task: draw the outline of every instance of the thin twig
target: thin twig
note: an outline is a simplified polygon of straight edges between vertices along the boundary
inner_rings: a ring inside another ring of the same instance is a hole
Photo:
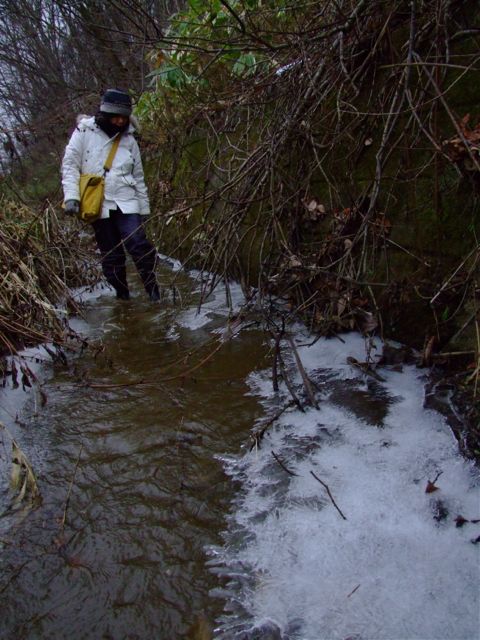
[[[342,518],[346,521],[347,519],[342,512],[336,503],[327,484],[322,481],[313,471],[310,471],[311,475],[325,488],[334,506],[337,510]]]
[[[293,400],[297,406],[300,410],[300,411],[304,412],[305,410],[296,393],[290,380],[282,357],[280,353],[278,355],[278,359],[280,366],[282,377]]]
[[[299,356],[298,351],[292,338],[289,334],[288,338],[287,338],[294,354],[295,360],[304,384],[305,390],[312,406],[318,410],[318,405],[309,379]]]
[[[79,451],[74,470],[69,486],[65,502],[62,520],[60,530],[63,531],[65,526],[68,506],[69,506],[70,497],[77,470],[79,465],[80,459],[83,449],[83,444],[82,444]]]
[[[275,453],[273,450],[271,451],[272,455],[282,469],[288,474],[292,476],[297,476],[299,475],[289,470],[281,460]]]
[[[295,401],[291,400],[283,407],[264,423],[261,428],[257,430],[250,436],[253,440],[250,450],[252,450],[260,441],[263,437],[268,428],[272,426],[277,419],[288,409],[295,405]]]
[[[361,584],[358,584],[347,596],[347,598],[349,598],[360,588]]]

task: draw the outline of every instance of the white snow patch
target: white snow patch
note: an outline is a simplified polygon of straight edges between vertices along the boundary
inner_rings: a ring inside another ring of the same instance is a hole
[[[224,284],[219,284],[202,304],[200,307],[191,307],[180,313],[175,322],[180,326],[187,329],[194,330],[198,329],[206,325],[216,318],[225,318],[239,309],[245,301],[241,286],[235,283],[231,283],[228,289],[228,298],[226,288]],[[229,298],[230,305],[226,303]],[[197,293],[202,292],[198,288]]]
[[[169,268],[174,272],[182,271],[183,267],[182,263],[178,260],[163,254],[157,253],[157,259],[164,265]]]
[[[303,364],[313,379],[320,378],[323,395],[317,409],[286,411],[264,438],[260,447],[239,458],[224,460],[225,468],[244,485],[225,539],[225,547],[213,549],[212,565],[231,580],[221,595],[240,605],[240,615],[235,607],[219,621],[219,638],[236,638],[234,631],[272,619],[291,640],[343,640],[350,638],[369,640],[471,640],[479,637],[480,585],[479,546],[471,543],[480,533],[480,526],[469,523],[459,529],[454,520],[459,514],[469,520],[480,518],[480,475],[478,469],[459,455],[456,442],[443,417],[424,408],[422,372],[410,366],[401,373],[382,371],[385,382],[368,386],[360,373],[345,362],[348,355],[364,362],[366,353],[363,338],[352,334],[344,337],[345,343],[333,338],[298,348]],[[385,411],[381,425],[370,423],[346,402],[337,402],[331,380],[345,380],[352,394],[369,391],[385,399]],[[271,395],[270,371],[250,376],[250,389],[269,406]],[[427,481],[433,481],[439,473],[436,493],[425,493]],[[344,520],[323,487],[310,472],[327,484]],[[273,451],[296,476],[289,476],[273,458]],[[306,342],[305,336],[299,333],[296,340]]]

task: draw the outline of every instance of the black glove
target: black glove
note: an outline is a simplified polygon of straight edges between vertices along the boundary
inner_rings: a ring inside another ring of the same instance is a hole
[[[66,215],[71,216],[76,216],[79,214],[80,208],[80,202],[77,200],[66,200],[65,203],[65,207],[64,211]]]

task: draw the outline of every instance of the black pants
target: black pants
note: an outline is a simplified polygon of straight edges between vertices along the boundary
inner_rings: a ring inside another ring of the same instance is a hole
[[[158,300],[159,292],[155,276],[156,256],[156,250],[147,238],[143,225],[145,218],[139,214],[123,214],[120,210],[110,212],[110,218],[96,220],[93,225],[96,240],[102,256],[102,268],[106,279],[115,289],[119,298],[128,299],[129,293],[126,275],[126,258],[124,247],[132,258],[140,276],[146,291],[150,298]]]

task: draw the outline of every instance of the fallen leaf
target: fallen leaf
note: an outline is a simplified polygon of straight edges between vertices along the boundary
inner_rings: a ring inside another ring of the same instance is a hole
[[[440,489],[433,483],[434,482],[428,481],[427,484],[427,486],[425,490],[425,493],[432,493]]]
[[[436,341],[436,336],[431,336],[426,342],[422,356],[422,366],[430,366],[431,362],[432,355]]]
[[[341,296],[343,297],[340,297],[337,303],[337,315],[340,316],[344,313],[345,310],[347,305],[347,301],[345,297]]]

